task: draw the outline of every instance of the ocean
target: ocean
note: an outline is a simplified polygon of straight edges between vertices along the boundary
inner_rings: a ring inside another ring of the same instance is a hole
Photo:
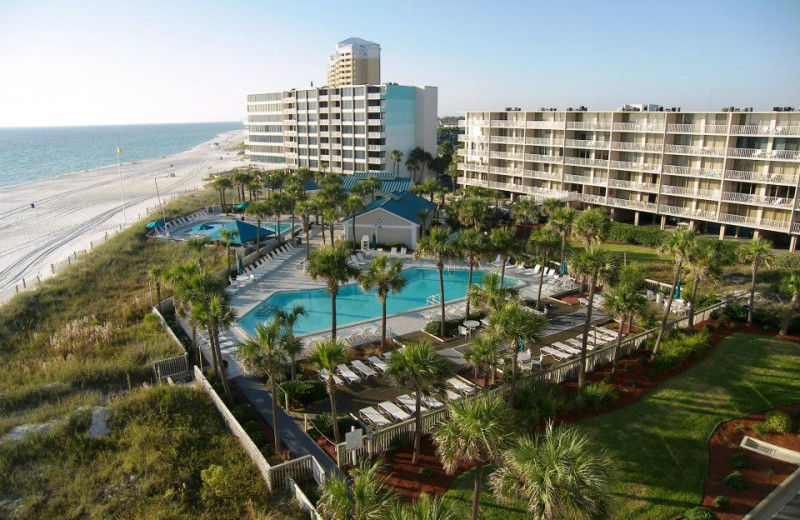
[[[136,161],[160,157],[186,151],[223,133],[244,128],[241,122],[211,123],[56,127],[0,128],[0,186],[14,185],[53,177],[62,174],[116,164],[117,160],[116,147],[122,148],[121,161]]]

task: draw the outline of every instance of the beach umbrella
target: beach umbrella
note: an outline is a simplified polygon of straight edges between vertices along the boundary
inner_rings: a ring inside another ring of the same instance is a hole
[[[374,232],[372,238],[372,247],[373,249],[377,249],[377,236]]]
[[[243,266],[243,260],[241,257],[237,257],[238,273],[238,275],[242,275],[244,271]]]
[[[244,210],[249,206],[249,202],[242,202],[238,204],[235,207],[236,210]]]
[[[147,229],[159,228],[163,228],[165,224],[164,225],[164,221],[159,219],[160,220],[154,220],[145,225]]]
[[[565,275],[568,274],[567,266],[567,262],[565,259],[562,263],[561,268],[561,275]]]
[[[681,283],[679,280],[676,285],[675,294],[674,292],[673,299],[680,299],[681,293],[680,294],[681,287]]]
[[[200,224],[191,228],[191,231],[195,233],[205,231],[212,229],[214,227],[208,224]]]

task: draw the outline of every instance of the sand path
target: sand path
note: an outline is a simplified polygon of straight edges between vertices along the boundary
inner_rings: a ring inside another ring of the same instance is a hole
[[[63,175],[50,179],[14,186],[0,187],[0,304],[15,294],[15,285],[22,289],[22,278],[29,286],[31,281],[51,275],[51,264],[62,262],[75,251],[81,251],[105,236],[135,223],[157,204],[156,177],[162,201],[201,187],[208,174],[228,170],[245,164],[234,148],[244,140],[244,129],[225,133],[188,151],[156,159],[123,164],[121,168],[125,203],[124,215],[117,165]]]

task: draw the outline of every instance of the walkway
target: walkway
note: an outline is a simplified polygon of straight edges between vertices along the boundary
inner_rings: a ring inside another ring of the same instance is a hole
[[[549,320],[544,330],[544,335],[545,341],[550,336],[578,329],[584,325],[587,311],[587,306],[570,313]],[[592,324],[604,323],[612,319],[608,315],[595,309],[592,314]]]
[[[329,457],[301,428],[283,409],[279,407],[280,436],[282,442],[290,452],[292,460],[307,455],[312,455],[322,467],[327,475],[340,472],[339,468]],[[261,382],[255,377],[240,376],[232,379],[262,417],[274,431],[274,426],[272,414],[272,397]]]

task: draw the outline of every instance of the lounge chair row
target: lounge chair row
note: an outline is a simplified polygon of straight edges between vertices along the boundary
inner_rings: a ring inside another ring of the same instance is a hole
[[[194,212],[188,215],[176,218],[166,223],[165,228],[168,230],[173,228],[179,226],[190,223],[200,218],[208,215],[208,213],[205,209]]]
[[[583,334],[576,337],[568,339],[563,342],[555,342],[549,346],[541,348],[541,352],[558,360],[564,360],[580,354],[582,346]],[[591,351],[617,340],[616,332],[603,327],[598,327],[595,332],[588,333],[587,350]]]
[[[231,289],[236,292],[258,281],[267,274],[277,269],[296,254],[298,250],[291,243],[287,243],[272,251],[252,264],[246,267],[243,274],[231,283]]]

